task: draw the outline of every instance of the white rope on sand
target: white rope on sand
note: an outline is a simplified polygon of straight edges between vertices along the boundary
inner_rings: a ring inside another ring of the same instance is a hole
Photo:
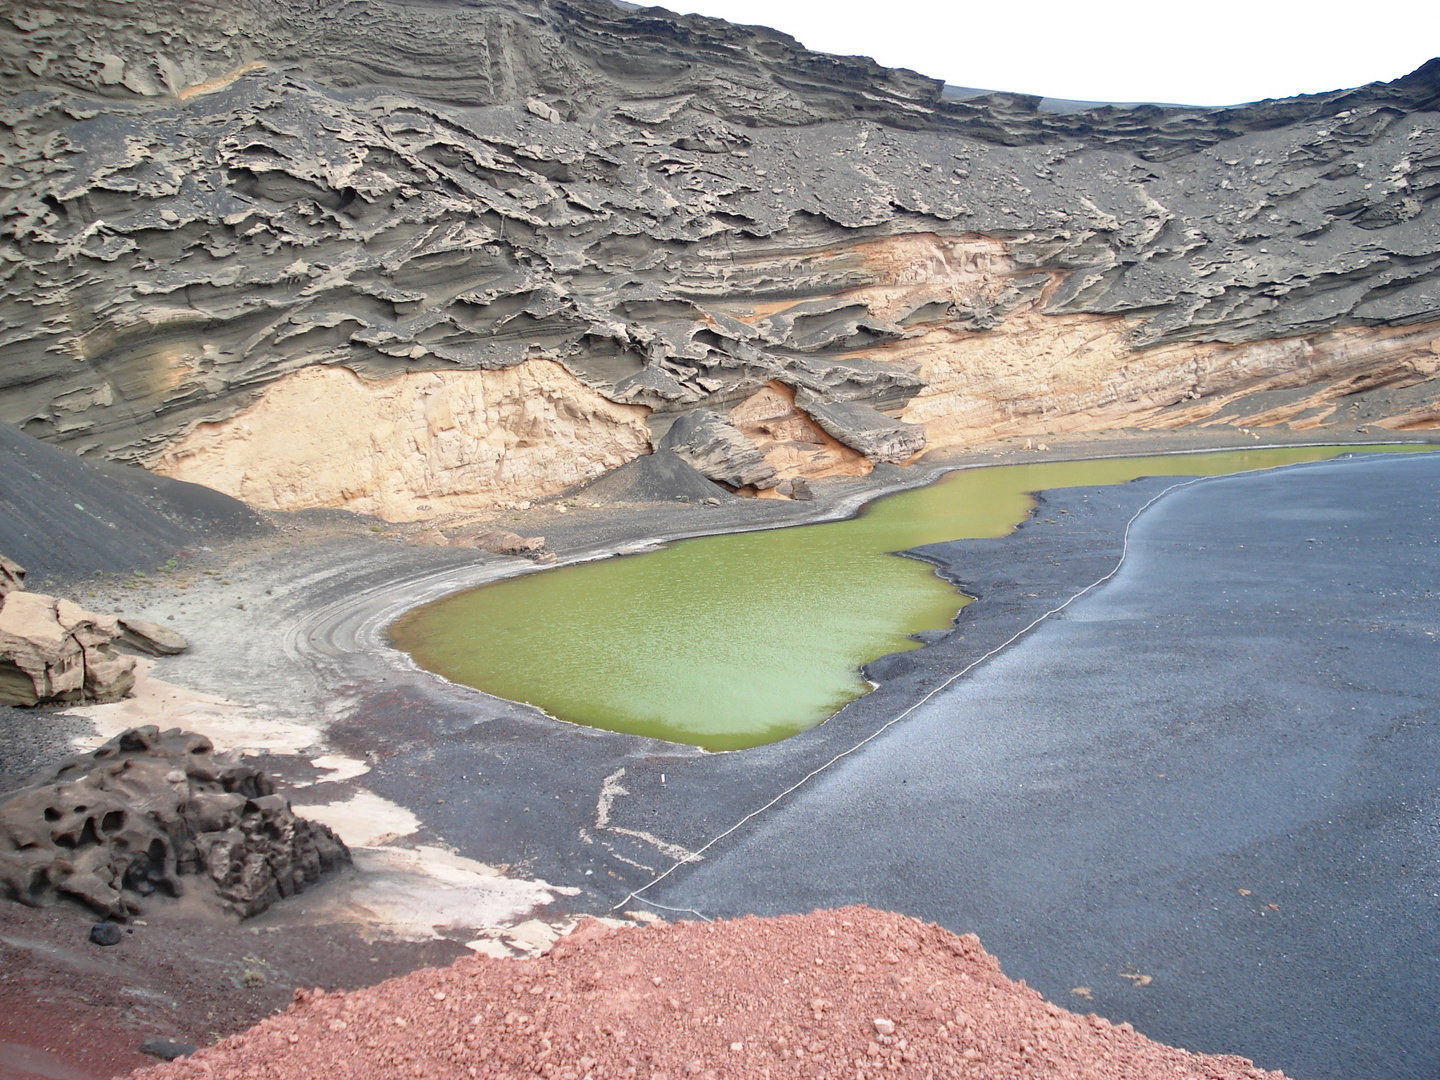
[[[688,908],[670,908],[645,898],[641,894],[670,876],[674,871],[687,864],[716,844],[775,806],[797,790],[844,758],[856,752],[935,697],[969,672],[1013,644],[1049,618],[1062,612],[1076,601],[1116,576],[1129,554],[1132,528],[1140,516],[1159,500],[1171,492],[1211,478],[1201,476],[1173,484],[1159,492],[1141,506],[1126,523],[1120,556],[1111,570],[1071,596],[1059,605],[1046,611],[1006,640],[950,676],[908,707],[859,742],[831,758],[696,850],[691,858],[678,861],[644,885],[633,891],[609,910],[616,910],[634,901],[671,911],[688,911],[705,919],[701,913]]]

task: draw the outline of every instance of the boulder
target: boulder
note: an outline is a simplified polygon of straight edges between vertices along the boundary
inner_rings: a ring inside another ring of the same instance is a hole
[[[813,419],[816,424],[832,437],[877,462],[904,463],[925,447],[924,427],[896,420],[862,403],[846,401],[826,401],[811,391],[802,387],[796,391],[795,404]]]
[[[668,449],[708,479],[734,488],[750,486],[763,487],[773,486],[776,470],[753,440],[727,419],[703,409],[683,415],[675,421],[660,443],[659,449]]]
[[[149,726],[126,731],[91,753],[72,757],[33,777],[27,785],[0,798],[0,894],[34,907],[66,899],[82,903],[104,918],[123,921],[140,912],[146,898],[180,897],[189,881],[210,894],[222,909],[244,918],[261,912],[277,899],[302,890],[325,871],[351,861],[347,847],[328,827],[297,817],[266,775],[234,753],[218,754],[204,736]]]
[[[475,545],[488,552],[499,554],[524,554],[538,552],[544,548],[545,540],[544,536],[523,537],[518,534],[504,530],[496,530],[479,535],[475,541]]]
[[[89,612],[70,601],[38,593],[11,591],[0,597],[0,705],[31,706],[47,702],[114,701],[124,697],[134,685],[134,659],[116,653],[110,644],[122,635],[117,619]]]
[[[118,640],[120,644],[151,655],[160,656],[177,655],[189,647],[185,637],[172,629],[152,622],[122,616],[118,621],[121,634]]]

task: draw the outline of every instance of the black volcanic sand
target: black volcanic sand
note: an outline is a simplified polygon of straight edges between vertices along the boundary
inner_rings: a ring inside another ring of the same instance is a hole
[[[268,529],[263,519],[243,503],[208,488],[109,462],[88,462],[32,438],[11,425],[0,423],[0,551],[27,569],[27,588],[39,592],[51,578],[56,581],[139,570],[150,571],[175,556],[192,557],[190,549],[262,534]]]
[[[1354,459],[1205,481],[1170,495],[1141,517],[1121,576],[933,700],[694,869],[656,890],[658,900],[715,915],[792,912],[861,901],[977,933],[1010,974],[1059,1002],[1087,1003],[1159,1040],[1198,1051],[1234,1051],[1291,1075],[1356,1079],[1440,1076],[1440,736],[1440,457]],[[1155,484],[1053,493],[1050,507],[1069,509],[1065,525],[1031,522],[1014,541],[934,545],[925,554],[981,588],[1051,603],[1068,589],[1046,571],[1045,548],[1063,560],[1062,532],[1088,532]],[[964,650],[949,642],[891,667],[942,670]],[[858,705],[877,719],[909,673]],[[1003,579],[982,571],[1008,561]]]

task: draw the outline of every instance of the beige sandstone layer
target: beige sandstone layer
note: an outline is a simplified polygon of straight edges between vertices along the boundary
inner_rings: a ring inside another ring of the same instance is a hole
[[[891,364],[917,373],[925,385],[899,415],[903,421],[925,425],[928,448],[966,445],[999,437],[1100,430],[1119,427],[1168,428],[1205,423],[1250,394],[1311,389],[1289,401],[1227,412],[1226,422],[1255,427],[1281,425],[1302,431],[1334,421],[1340,398],[1360,391],[1431,384],[1430,405],[1404,407],[1376,424],[1401,431],[1440,427],[1440,321],[1401,326],[1351,327],[1312,335],[1242,343],[1182,342],[1136,349],[1132,342],[1139,319],[1096,314],[1046,314],[1041,310],[1064,276],[1061,271],[1019,267],[1002,240],[972,235],[952,237],[925,233],[887,237],[815,256],[812,267],[837,278],[856,272],[871,279],[869,284],[799,301],[771,302],[729,312],[766,332],[825,299],[863,305],[873,319],[893,325],[894,337],[847,354],[848,358]]]
[[[648,450],[647,408],[610,402],[553,361],[534,359],[504,370],[407,373],[391,380],[371,381],[340,367],[311,367],[274,382],[254,404],[230,419],[199,425],[163,454],[155,470],[167,476],[207,485],[261,508],[280,510],[333,507],[374,514],[391,521],[408,521],[446,512],[476,511],[551,494],[623,464]]]
[[[1051,316],[1021,310],[995,330],[979,334],[931,333],[908,354],[921,360],[926,387],[909,405],[902,418],[925,425],[929,446],[953,446],[1000,436],[1103,430],[1117,427],[1172,428],[1205,422],[1237,400],[1259,393],[1313,387],[1312,393],[1284,405],[1228,417],[1227,422],[1249,426],[1289,424],[1297,431],[1319,426],[1334,413],[1338,399],[1357,391],[1385,386],[1401,388],[1436,379],[1440,369],[1440,322],[1407,327],[1356,327],[1311,336],[1239,344],[1180,343],[1133,351],[1125,344],[1130,328],[1124,319],[1085,315]],[[1394,426],[1413,428],[1432,426],[1422,417],[1395,418]]]

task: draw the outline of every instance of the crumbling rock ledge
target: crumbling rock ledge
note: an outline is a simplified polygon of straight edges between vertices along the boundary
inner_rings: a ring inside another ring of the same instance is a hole
[[[224,911],[243,918],[260,913],[278,899],[302,890],[327,871],[351,861],[347,847],[328,827],[297,817],[266,775],[234,754],[217,754],[204,736],[149,726],[128,730],[90,753],[72,757],[40,773],[25,786],[0,799],[0,894],[33,907],[68,900],[81,902],[101,916],[122,921],[145,910],[152,899],[180,897],[191,881]]]

